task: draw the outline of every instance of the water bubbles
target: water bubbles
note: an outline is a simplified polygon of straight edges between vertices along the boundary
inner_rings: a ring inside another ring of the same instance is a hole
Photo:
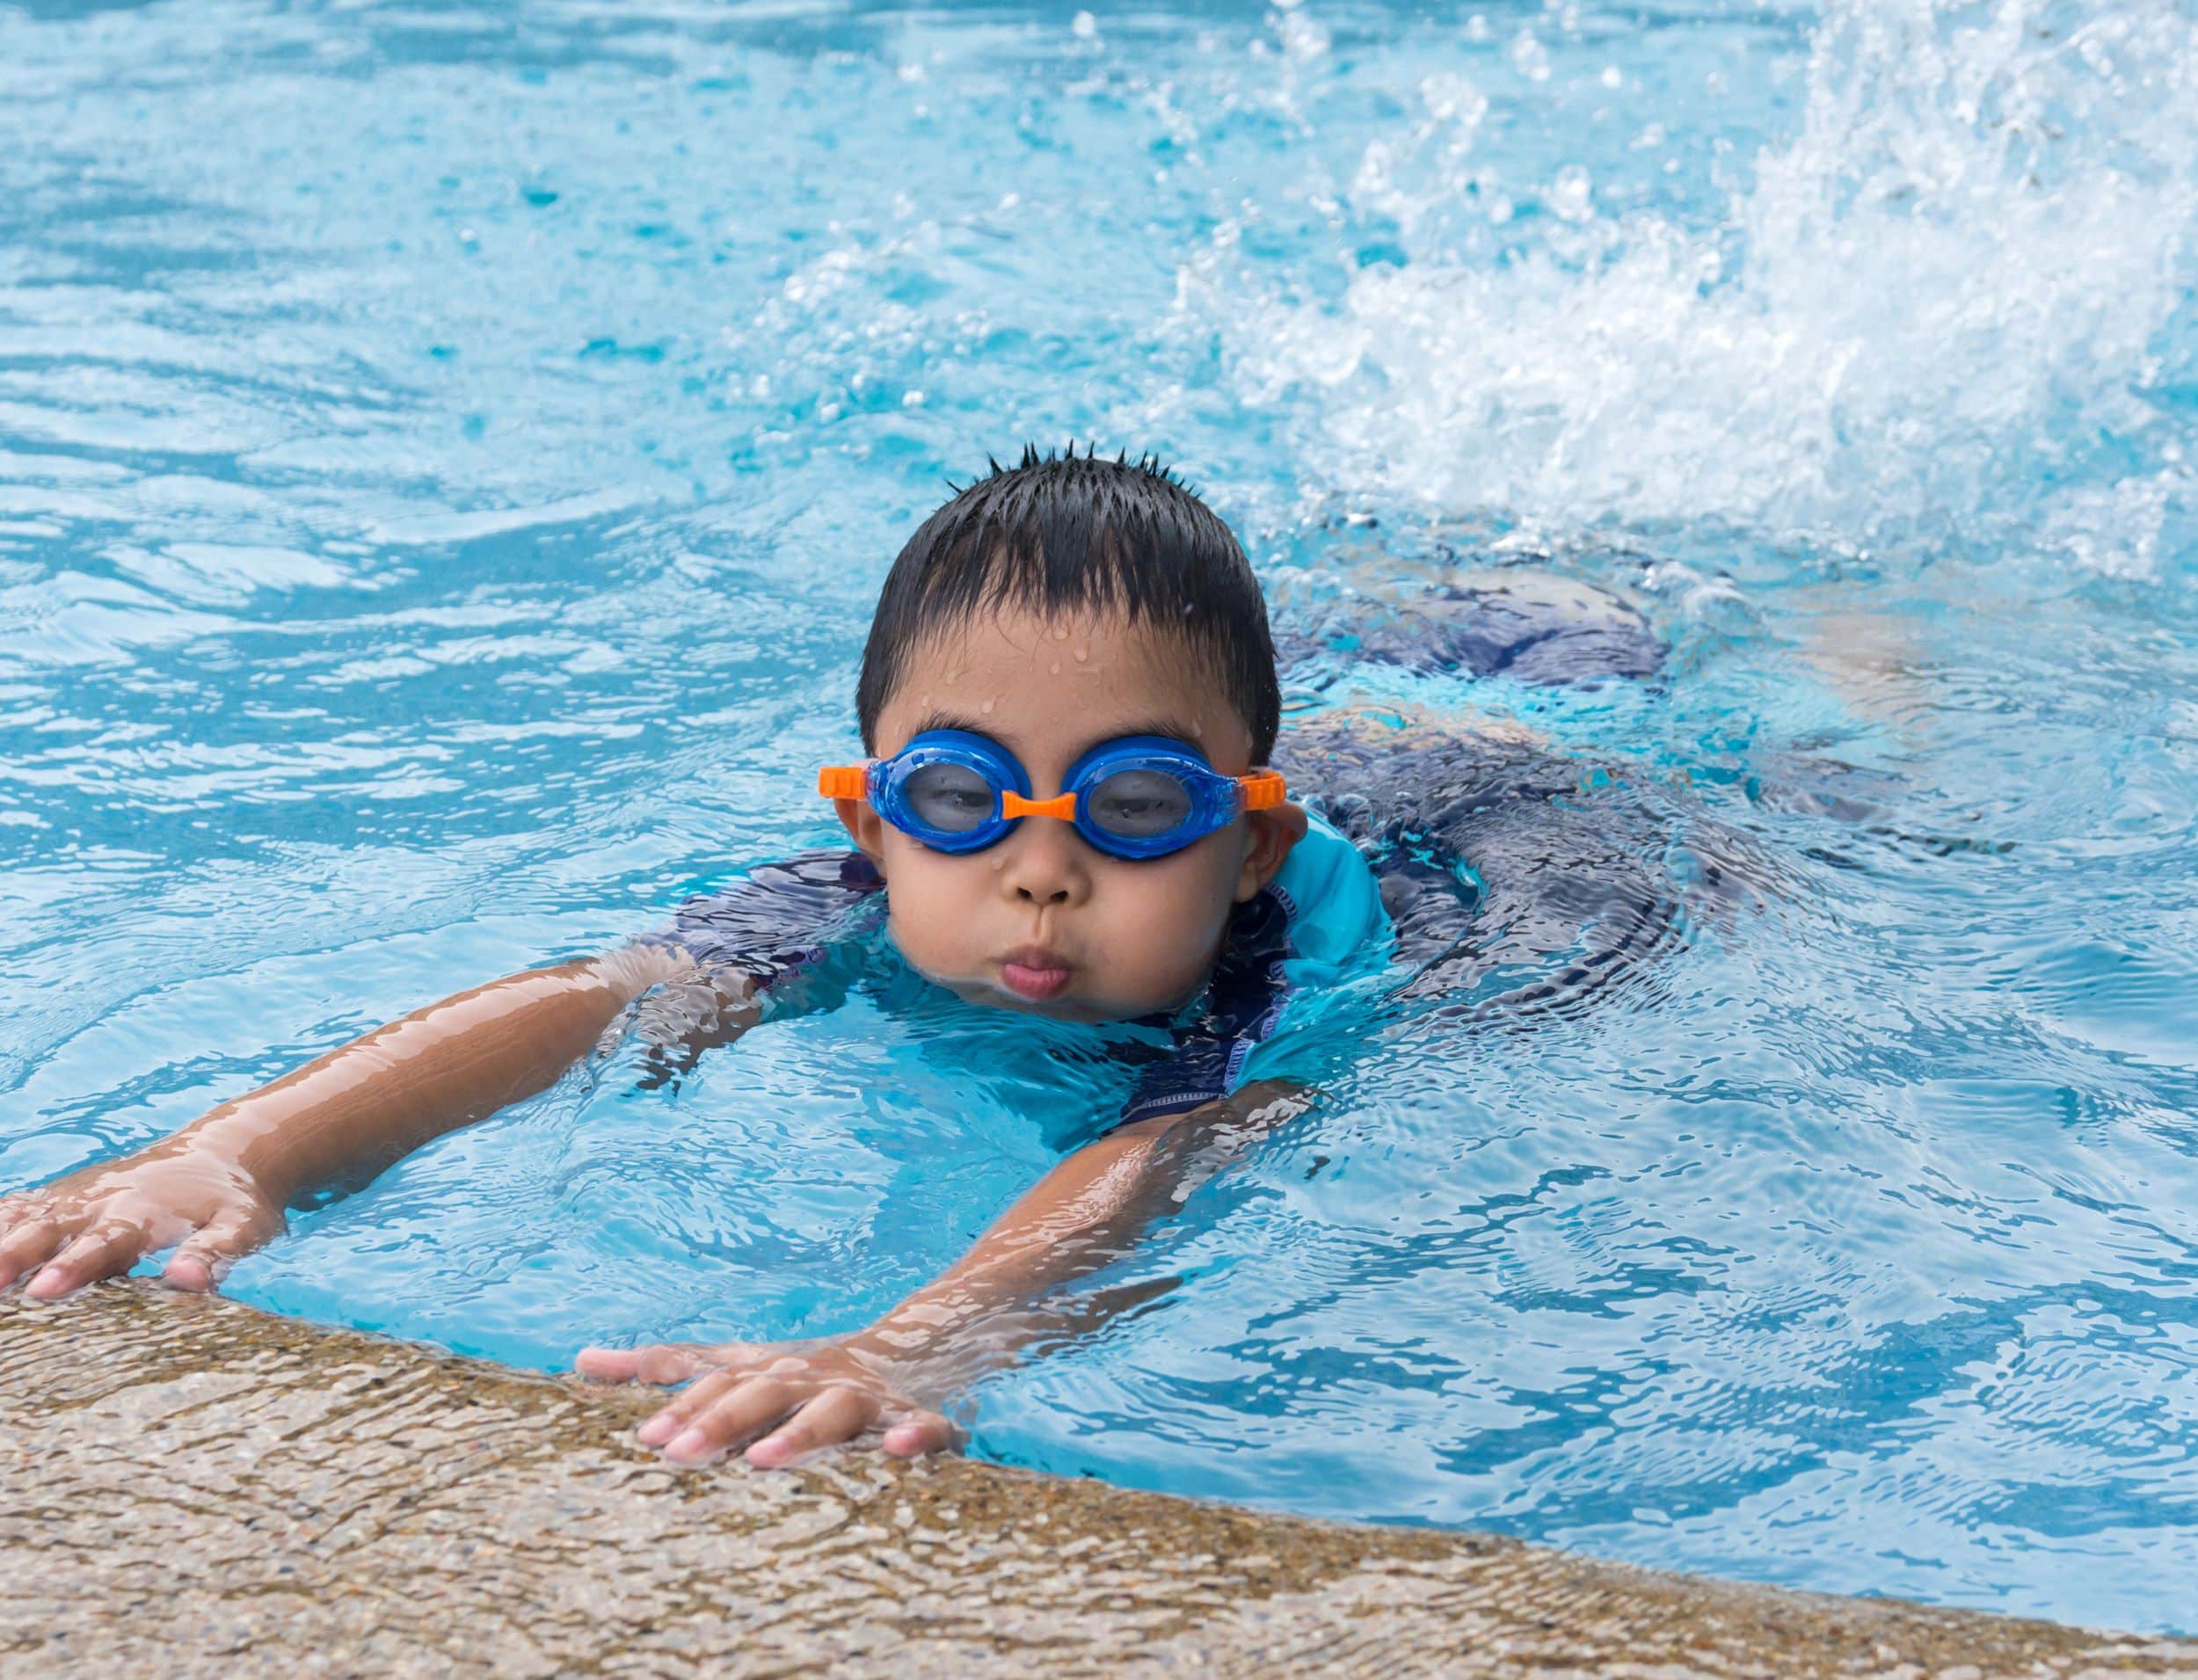
[[[1552,72],[1548,51],[1539,38],[1530,30],[1522,29],[1514,39],[1510,48],[1510,60],[1514,69],[1530,82],[1539,84],[1549,81]]]
[[[1472,195],[1471,154],[1489,108],[1488,97],[1472,79],[1456,71],[1438,71],[1422,78],[1417,90],[1427,116],[1405,135],[1380,135],[1366,142],[1349,189],[1348,209],[1386,216],[1409,235],[1432,219],[1446,217]]]
[[[1586,221],[1593,215],[1591,176],[1585,167],[1576,164],[1568,166],[1559,171],[1551,187],[1547,201],[1553,213],[1565,221],[1577,222]]]
[[[1320,58],[1328,51],[1331,39],[1329,31],[1300,10],[1281,10],[1277,26],[1285,58],[1299,63]]]
[[[1488,106],[1488,99],[1476,84],[1466,76],[1453,72],[1440,72],[1426,76],[1419,84],[1420,96],[1432,124],[1461,124],[1469,137],[1485,118]]]
[[[1092,12],[1086,11],[1080,11],[1075,13],[1071,25],[1072,33],[1079,40],[1089,40],[1095,39],[1098,33],[1097,20]]]

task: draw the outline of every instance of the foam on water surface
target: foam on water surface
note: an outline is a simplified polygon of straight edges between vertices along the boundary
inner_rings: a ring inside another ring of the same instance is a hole
[[[1606,38],[1568,47],[1576,75],[1603,96],[1579,117],[1619,139],[1617,156],[1583,160],[1570,127],[1516,136],[1549,163],[1521,171],[1507,133],[1547,120],[1516,90],[1500,109],[1467,74],[1437,72],[1404,97],[1413,121],[1370,146],[1332,200],[1338,216],[1394,226],[1394,245],[1328,299],[1299,304],[1262,264],[1207,263],[1218,295],[1199,300],[1229,335],[1248,396],[1269,399],[1306,384],[1311,419],[1354,490],[1376,484],[1437,509],[1498,509],[1568,530],[1600,521],[1729,521],[1757,535],[1857,545],[2009,540],[2019,531],[2055,557],[2150,576],[2171,508],[2187,538],[2198,133],[2187,118],[2198,88],[2198,25],[2181,7],[2107,10],[2012,1],[1945,9],[1931,3],[1837,6],[1814,30],[1804,55],[1772,59],[1769,78],[1791,131],[1713,171],[1707,204],[1673,206],[1672,89],[1630,96]],[[1532,84],[1552,72],[1531,21],[1513,39]],[[1721,66],[1688,91],[1714,107],[1730,98]]]
[[[980,1455],[1324,1515],[1499,1529],[1643,1563],[2185,1631],[2198,1597],[2198,642],[2190,451],[2198,415],[2198,25],[2180,6],[1492,7],[1460,18],[1341,4],[1118,15],[1067,8],[272,6],[204,3],[0,9],[0,1182],[27,1182],[127,1149],[424,998],[651,927],[686,893],[822,838],[808,775],[850,750],[853,665],[877,582],[947,474],[1071,434],[1174,457],[1245,537],[1288,629],[1322,627],[1429,578],[1520,567],[1617,591],[1673,646],[1659,681],[1574,690],[1321,665],[1328,694],[1482,708],[1627,772],[1692,837],[1728,830],[1759,863],[1761,891],[1612,1002],[1503,1032],[1379,1041],[1289,1133],[1197,1194],[1115,1281],[1170,1285],[1139,1313],[969,1397]],[[246,1300],[549,1369],[590,1340],[812,1334],[855,1325],[945,1262],[1119,1091],[1101,1063],[1005,1061],[1002,1027],[885,998],[758,1033],[673,1091],[637,1090],[622,1064],[421,1153],[237,1270]]]

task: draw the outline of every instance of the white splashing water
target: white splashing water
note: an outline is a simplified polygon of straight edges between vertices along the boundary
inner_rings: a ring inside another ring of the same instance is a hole
[[[2198,19],[2166,0],[2092,11],[2030,0],[1948,9],[1924,0],[1842,0],[1815,33],[1798,131],[1763,149],[1722,229],[1693,231],[1657,213],[1598,215],[1584,173],[1562,175],[1548,205],[1557,217],[1520,260],[1465,258],[1448,213],[1470,178],[1484,100],[1453,74],[1422,86],[1437,165],[1430,190],[1400,188],[1393,146],[1372,148],[1350,192],[1402,230],[1408,261],[1355,273],[1338,304],[1245,303],[1243,277],[1193,266],[1185,298],[1205,294],[1246,399],[1270,404],[1294,394],[1336,466],[1335,485],[1561,527],[1707,520],[1838,547],[2016,540],[2106,571],[2151,573],[2198,504],[2171,385],[2198,368]]]

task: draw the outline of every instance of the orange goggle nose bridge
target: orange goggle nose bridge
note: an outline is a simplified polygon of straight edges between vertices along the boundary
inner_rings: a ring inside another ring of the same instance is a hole
[[[1001,814],[1004,818],[1012,819],[1026,816],[1044,816],[1067,821],[1074,821],[1076,811],[1076,796],[1073,793],[1065,793],[1050,799],[1030,800],[1012,790],[1005,790],[1001,796]]]

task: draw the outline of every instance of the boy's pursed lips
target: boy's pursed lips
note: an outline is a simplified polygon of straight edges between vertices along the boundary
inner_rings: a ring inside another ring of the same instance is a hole
[[[1065,957],[1046,947],[1032,944],[1005,952],[998,960],[1002,984],[1017,996],[1037,1002],[1057,995],[1067,987],[1074,977],[1074,967]]]

